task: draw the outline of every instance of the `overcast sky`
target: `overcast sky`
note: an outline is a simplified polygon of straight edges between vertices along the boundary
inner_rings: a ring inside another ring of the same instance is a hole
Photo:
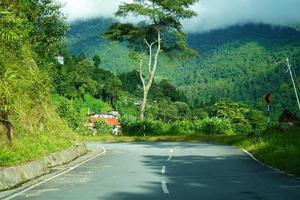
[[[191,32],[202,32],[220,28],[224,28],[232,25],[243,24],[249,22],[256,22],[267,23],[277,25],[281,25],[300,22],[300,0],[200,0],[193,8],[198,14],[198,16],[192,19],[183,22],[185,30]],[[132,0],[56,0],[65,4],[63,12],[67,14],[69,21],[83,20],[101,17],[114,17],[114,13],[117,11],[118,5],[122,2],[132,2]]]

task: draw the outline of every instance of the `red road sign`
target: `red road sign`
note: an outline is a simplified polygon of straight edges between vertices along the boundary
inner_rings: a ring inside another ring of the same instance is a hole
[[[265,97],[265,99],[266,103],[270,104],[272,101],[272,95],[271,94],[267,94]]]

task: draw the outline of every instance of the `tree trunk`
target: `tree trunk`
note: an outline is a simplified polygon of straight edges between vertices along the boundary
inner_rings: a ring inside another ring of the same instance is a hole
[[[9,121],[9,117],[8,113],[3,113],[1,116],[0,122],[3,124],[7,131],[6,132],[6,136],[10,144],[12,143],[13,135],[13,126],[11,122]]]
[[[151,87],[154,80],[155,75],[157,67],[158,62],[158,58],[161,50],[161,37],[160,30],[157,30],[157,41],[150,44],[149,44],[146,39],[145,41],[149,49],[149,60],[148,67],[149,75],[149,79],[147,83],[143,75],[143,58],[141,58],[140,62],[140,66],[139,70],[140,78],[142,82],[143,86],[143,92],[144,90],[143,97],[143,101],[141,105],[140,116],[141,119],[144,119],[145,115],[145,112],[147,103],[147,99],[148,93]],[[152,60],[152,46],[156,43],[157,43],[157,47],[156,52],[154,58],[154,63]]]
[[[145,91],[144,89],[143,101],[141,106],[140,117],[142,120],[145,116],[146,107],[147,101],[148,91]]]

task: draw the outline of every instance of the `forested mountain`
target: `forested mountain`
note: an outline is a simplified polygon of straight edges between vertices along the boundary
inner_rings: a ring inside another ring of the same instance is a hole
[[[263,96],[267,93],[272,93],[274,97],[272,109],[277,117],[283,109],[287,108],[297,113],[296,100],[292,88],[292,84],[289,75],[286,71],[286,67],[282,61],[287,57],[291,60],[295,75],[300,74],[300,32],[295,29],[288,27],[272,26],[264,24],[246,24],[248,25],[230,27],[226,29],[218,30],[200,34],[198,33],[188,34],[189,45],[193,48],[199,51],[199,55],[195,58],[187,60],[177,60],[174,58],[163,57],[160,62],[160,66],[158,70],[158,79],[167,79],[178,86],[181,90],[185,91],[191,105],[195,107],[201,107],[205,105],[210,105],[223,98],[240,101],[252,104],[262,110],[264,110]],[[101,35],[113,20],[107,19],[96,19],[91,21],[79,22],[72,24],[68,35],[69,39],[69,47],[73,53],[85,52],[89,56],[96,54],[100,56],[102,61],[102,67],[113,72],[118,73],[129,71],[136,69],[137,65],[130,57],[130,50],[121,44],[108,42]],[[300,84],[300,80],[297,76],[298,87]]]
[[[250,25],[232,27],[228,29],[215,31],[204,34],[194,34],[189,36],[189,42],[192,47],[199,50],[200,56],[196,59],[195,64],[188,64],[184,67],[181,66],[180,71],[185,71],[186,78],[181,76],[181,82],[177,82],[185,88],[189,97],[193,96],[197,103],[209,103],[221,98],[229,98],[250,103],[263,110],[263,96],[267,93],[272,93],[274,97],[273,110],[279,114],[285,107],[296,112],[296,100],[292,90],[292,84],[289,75],[286,71],[287,67],[281,62],[287,57],[292,61],[295,74],[300,74],[300,68],[299,64],[300,54],[300,33],[294,29],[286,27],[274,27],[267,25]],[[298,78],[298,87],[300,82]]]

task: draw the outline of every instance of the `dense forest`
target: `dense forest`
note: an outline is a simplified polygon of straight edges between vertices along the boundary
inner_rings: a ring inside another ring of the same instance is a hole
[[[188,100],[188,104],[193,108],[202,108],[213,104],[222,99],[229,99],[246,103],[251,105],[262,111],[265,111],[265,104],[263,98],[268,93],[272,93],[274,101],[271,106],[273,121],[277,122],[279,116],[284,109],[288,109],[299,114],[289,74],[287,72],[287,68],[282,61],[287,57],[291,60],[298,87],[300,79],[297,75],[300,74],[299,60],[300,58],[300,32],[291,27],[274,26],[263,24],[247,24],[214,31],[206,33],[198,33],[188,34],[188,41],[190,46],[199,52],[198,56],[191,59],[179,60],[173,57],[163,56],[160,62],[161,67],[158,70],[157,80],[167,79],[184,93]],[[100,55],[102,62],[102,67],[115,73],[118,74],[136,69],[138,64],[130,58],[131,50],[122,44],[108,41],[101,37],[101,33],[105,31],[114,20],[101,18],[92,20],[73,23],[68,34],[68,45],[71,51],[76,54],[84,51],[89,58],[95,55]]]

